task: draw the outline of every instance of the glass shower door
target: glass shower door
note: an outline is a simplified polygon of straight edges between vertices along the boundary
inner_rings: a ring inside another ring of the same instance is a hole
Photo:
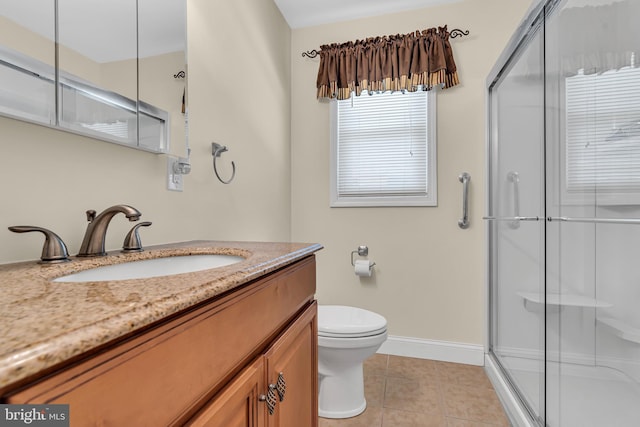
[[[557,2],[555,9],[548,14],[545,29],[546,146],[548,171],[547,186],[547,302],[547,406],[546,423],[551,427],[640,426],[640,332],[638,243],[640,238],[640,71],[638,67],[640,40],[637,19],[640,14],[640,1],[565,0]]]
[[[511,415],[526,424],[554,427],[640,426],[640,261],[640,74],[640,0],[539,0],[515,35],[489,80],[489,202],[488,206],[490,318],[489,351],[492,369],[499,368],[500,387],[510,386],[506,393]],[[523,403],[514,409],[513,401]]]
[[[540,23],[524,41],[518,53],[513,56],[489,87],[490,119],[489,144],[489,206],[488,211],[490,260],[489,273],[490,299],[490,353],[517,395],[526,405],[533,419],[544,420],[545,406],[545,274],[544,123],[544,108],[543,27]]]

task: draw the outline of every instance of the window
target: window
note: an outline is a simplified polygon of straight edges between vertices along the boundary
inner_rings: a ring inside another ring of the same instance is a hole
[[[413,93],[389,92],[369,96],[365,93],[346,100],[332,101],[331,158],[331,207],[399,206],[437,206],[435,115],[435,94],[431,91],[418,91]]]
[[[638,197],[629,198],[630,195],[640,196],[640,68],[627,67],[616,71],[608,71],[602,74],[578,75],[566,79],[566,189],[569,195],[589,195],[597,192],[599,201],[621,204],[639,203]]]

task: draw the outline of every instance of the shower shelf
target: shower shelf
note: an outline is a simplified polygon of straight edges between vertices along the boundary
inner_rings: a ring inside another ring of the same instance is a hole
[[[565,294],[546,294],[546,305],[563,307],[568,306],[590,308],[601,308],[612,307],[613,304],[604,301],[581,295]],[[534,304],[545,305],[545,300],[544,295],[536,293],[518,292],[518,295],[524,299],[525,307],[529,304]]]
[[[597,323],[603,326],[605,330],[622,339],[625,340],[640,344],[640,329],[626,324],[618,319],[603,317],[605,318],[597,318]]]

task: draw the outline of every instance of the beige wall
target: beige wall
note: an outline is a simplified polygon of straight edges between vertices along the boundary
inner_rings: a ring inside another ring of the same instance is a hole
[[[10,119],[0,118],[0,158],[3,164],[0,175],[4,184],[0,192],[0,263],[39,258],[44,238],[39,233],[15,234],[5,230],[10,225],[36,225],[52,229],[64,239],[73,255],[77,253],[86,225],[84,212],[88,209],[101,210],[114,204],[127,203],[141,209],[144,220],[152,221],[153,225],[140,231],[144,245],[195,239],[250,240],[290,240],[290,30],[273,2],[261,0],[188,0],[189,43],[190,141],[192,152],[192,173],[185,177],[184,193],[166,191],[166,156],[143,152]],[[230,147],[221,161],[235,160],[238,169],[235,182],[225,186],[216,180],[212,171],[210,146],[214,140]],[[107,238],[107,249],[118,249],[131,225],[120,215],[113,219]],[[184,156],[185,146],[174,146],[171,152]]]
[[[411,12],[296,30],[292,34],[292,239],[298,241],[318,241],[326,246],[319,255],[317,296],[320,302],[355,305],[379,312],[387,318],[391,335],[446,341],[482,344],[484,333],[484,231],[481,218],[484,210],[485,78],[530,4],[529,0],[468,0]],[[315,84],[318,61],[302,58],[300,53],[327,43],[359,39],[370,36],[410,32],[443,24],[471,31],[470,36],[452,41],[462,85],[438,93],[438,207],[415,208],[329,208],[329,104],[315,101]],[[373,278],[356,278],[350,263],[350,252],[361,244],[369,245],[371,259],[377,263]],[[461,185],[457,177],[464,170],[473,176],[470,193],[471,227],[465,231],[458,228],[457,221],[461,215]]]

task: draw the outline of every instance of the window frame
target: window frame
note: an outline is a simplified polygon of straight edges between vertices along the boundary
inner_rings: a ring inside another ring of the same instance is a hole
[[[425,119],[427,128],[427,139],[426,143],[427,157],[426,171],[427,177],[427,194],[417,196],[401,195],[403,196],[391,195],[363,196],[354,197],[350,196],[339,196],[338,189],[338,102],[335,98],[330,101],[330,207],[422,207],[437,207],[437,120],[436,97],[435,90],[424,91],[427,108],[427,115]],[[360,96],[370,96],[365,91]]]

